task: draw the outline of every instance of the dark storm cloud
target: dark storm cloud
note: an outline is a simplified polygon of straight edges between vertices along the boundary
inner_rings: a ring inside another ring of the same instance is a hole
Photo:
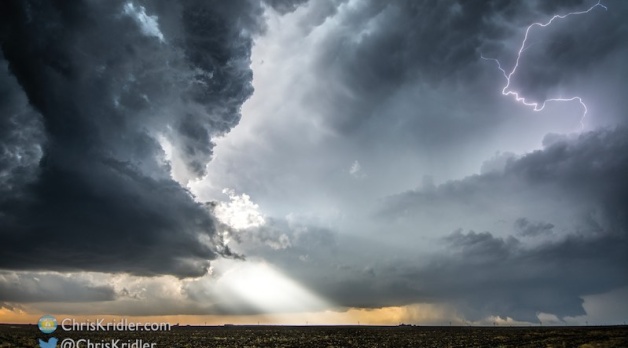
[[[195,202],[191,194],[170,178],[170,166],[159,142],[160,136],[172,145],[173,157],[181,159],[192,175],[202,174],[212,154],[212,138],[227,132],[239,122],[240,106],[252,93],[252,73],[249,67],[252,33],[260,29],[259,15],[262,8],[255,2],[190,1],[181,3],[151,2],[21,1],[3,1],[0,6],[2,55],[0,83],[1,99],[0,158],[0,222],[1,268],[16,269],[90,270],[148,275],[167,273],[183,277],[204,275],[211,259],[230,251],[214,246],[220,237],[215,234],[214,221],[207,208]]]
[[[593,2],[569,1],[548,5],[542,2],[470,1],[406,1],[390,2],[366,1],[357,3],[345,10],[340,29],[326,36],[316,57],[316,70],[322,77],[320,85],[312,90],[307,101],[310,106],[324,115],[330,127],[343,134],[367,132],[366,143],[392,127],[397,138],[410,138],[421,145],[444,145],[461,141],[477,134],[484,134],[505,118],[496,109],[501,84],[505,82],[493,62],[482,60],[481,55],[499,58],[507,69],[511,67],[526,27],[536,21],[549,19],[552,14],[587,9]],[[611,1],[607,12],[598,7],[591,16],[581,16],[566,22],[580,21],[582,25],[536,31],[513,86],[523,90],[533,99],[557,96],[555,90],[581,77],[580,73],[599,68],[597,64],[622,49],[627,27],[624,20],[625,4]],[[495,73],[492,77],[484,74],[493,69]],[[462,111],[452,110],[457,105]]]
[[[312,290],[339,306],[366,308],[406,305],[416,303],[451,303],[468,320],[480,320],[492,316],[508,317],[521,321],[536,322],[538,313],[552,313],[560,317],[584,315],[582,295],[602,293],[625,285],[628,281],[625,266],[627,245],[625,238],[612,235],[596,237],[570,236],[564,240],[529,248],[514,237],[500,238],[489,232],[457,231],[441,239],[448,252],[427,261],[417,259],[400,252],[395,256],[382,257],[380,246],[358,238],[348,238],[338,243],[342,253],[328,254],[310,250],[310,261],[306,263],[284,261],[289,275],[309,286]]]
[[[483,210],[485,215],[500,211],[502,205],[525,211],[534,206],[548,206],[556,218],[564,211],[573,211],[578,215],[577,226],[557,241],[545,243],[535,247],[528,247],[513,237],[498,237],[488,232],[477,233],[457,231],[444,239],[452,255],[435,258],[430,266],[416,272],[417,281],[421,281],[421,292],[445,299],[460,301],[469,317],[478,319],[491,313],[523,320],[533,320],[538,312],[552,313],[562,317],[583,314],[580,296],[604,292],[628,285],[628,214],[628,186],[625,177],[628,172],[628,129],[620,128],[582,134],[576,139],[557,140],[546,148],[508,162],[503,173],[493,172],[446,183],[432,190],[408,192],[390,199],[385,216],[396,217],[427,210],[450,209],[453,205],[467,207],[449,212],[464,222],[468,214]],[[514,222],[514,232],[526,237],[547,234],[555,227],[552,223],[520,218]]]
[[[625,49],[624,39],[628,33],[628,25],[624,19],[627,8],[625,1],[603,1],[608,10],[596,6],[587,16],[572,16],[541,31],[537,27],[531,30],[525,56],[519,64],[524,73],[517,74],[512,86],[538,101],[548,98],[555,97],[555,93],[547,92],[553,88],[561,86],[579,77],[580,72],[600,69],[600,64],[605,58],[621,49]],[[586,2],[568,4],[557,9],[550,8],[546,13],[567,13],[571,11],[581,11],[596,2]],[[541,18],[537,21],[545,22],[550,18]],[[500,51],[494,53],[500,56]]]
[[[468,233],[456,232],[445,239],[453,252],[453,256],[436,259],[430,266],[415,273],[423,292],[431,294],[435,298],[457,303],[468,319],[479,319],[494,315],[532,322],[536,321],[536,315],[541,312],[555,314],[559,317],[584,315],[581,296],[605,292],[626,285],[628,281],[626,252],[628,245],[625,235],[608,234],[603,236],[586,237],[573,235],[560,242],[549,243],[533,248],[525,248],[513,237],[502,239],[487,232],[477,233],[472,231]]]
[[[503,2],[466,2],[442,1],[437,3],[412,1],[389,2],[367,1],[355,5],[346,15],[342,23],[342,31],[335,32],[326,39],[326,46],[318,55],[318,69],[337,85],[326,83],[312,95],[313,101],[329,115],[329,122],[340,131],[349,132],[377,118],[391,117],[381,106],[400,91],[416,85],[434,89],[460,80],[469,81],[477,76],[478,49],[488,39],[502,39],[506,36],[500,24],[491,20],[490,16],[496,13],[509,11],[517,13],[520,5]],[[437,110],[419,106],[417,110],[405,111],[423,120],[416,128],[426,128],[433,132],[439,124],[433,115]]]

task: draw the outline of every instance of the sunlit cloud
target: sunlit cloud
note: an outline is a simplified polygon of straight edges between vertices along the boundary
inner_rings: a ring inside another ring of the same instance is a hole
[[[264,215],[260,212],[259,205],[252,202],[250,196],[246,194],[237,195],[234,190],[224,189],[223,191],[229,198],[229,202],[219,202],[214,210],[216,217],[222,222],[234,229],[239,230],[257,227],[264,225],[265,221]]]

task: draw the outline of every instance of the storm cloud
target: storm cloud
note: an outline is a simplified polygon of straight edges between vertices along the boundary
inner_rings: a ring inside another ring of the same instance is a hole
[[[106,285],[95,285],[91,282],[87,280],[58,273],[42,273],[38,274],[9,272],[2,272],[0,275],[0,302],[81,302],[110,301],[114,300],[116,296],[113,287]]]
[[[33,304],[40,295],[57,299],[37,309],[136,314],[267,314],[296,311],[404,306],[443,306],[451,320],[537,322],[548,316],[585,323],[592,311],[586,300],[599,299],[600,307],[610,308],[606,293],[615,301],[628,287],[628,182],[627,86],[626,2],[607,0],[586,15],[572,16],[546,27],[533,29],[512,87],[533,100],[579,95],[589,108],[585,118],[578,102],[555,102],[538,113],[501,93],[506,80],[494,62],[481,57],[497,58],[506,70],[512,67],[528,25],[559,14],[591,8],[596,1],[347,1],[248,1],[230,2],[158,2],[75,3],[3,2],[2,49],[0,156],[0,267],[8,270],[0,284],[0,302]],[[75,296],[91,303],[88,310],[55,293],[78,283],[90,290]],[[279,284],[291,284],[312,306],[290,306]],[[52,269],[59,272],[45,279],[56,286],[46,293],[34,280]],[[213,260],[246,254],[246,260]]]
[[[226,133],[240,121],[240,105],[253,93],[249,63],[253,33],[261,29],[259,21],[260,4],[244,1],[229,4],[221,2],[152,3],[61,1],[8,1],[1,4],[2,82],[2,169],[0,208],[0,244],[2,248],[1,268],[16,269],[91,270],[140,274],[172,274],[183,277],[204,275],[210,260],[229,251],[222,249],[212,216],[206,207],[196,202],[191,194],[171,177],[173,166],[193,177],[203,174],[212,154],[214,136]]]
[[[508,162],[503,173],[487,173],[445,183],[431,190],[419,190],[390,197],[382,213],[390,221],[412,221],[416,223],[431,212],[446,210],[458,217],[456,222],[464,228],[479,224],[474,215],[481,211],[497,220],[512,219],[512,225],[505,225],[497,236],[490,232],[454,232],[443,239],[449,256],[441,255],[429,266],[417,274],[418,280],[426,276],[428,287],[439,283],[443,285],[431,293],[460,298],[467,303],[464,308],[473,308],[474,301],[495,307],[468,317],[478,317],[490,313],[512,316],[517,319],[531,321],[537,312],[554,313],[562,317],[583,314],[580,299],[583,295],[605,292],[628,285],[628,274],[625,269],[628,247],[628,187],[624,179],[628,169],[626,128],[581,134],[577,139],[568,139],[554,143],[546,148]],[[545,215],[538,208],[548,210],[556,224],[534,219]],[[541,243],[520,240],[514,237],[541,238]],[[564,216],[572,216],[574,220],[564,220]],[[559,238],[551,232],[558,229]],[[540,290],[545,296],[536,296]],[[419,216],[409,212],[422,212]]]
[[[628,191],[624,177],[628,170],[628,130],[620,127],[612,130],[602,130],[552,142],[545,148],[508,161],[502,171],[492,171],[391,196],[382,202],[381,210],[368,222],[376,225],[383,238],[378,240],[364,233],[348,234],[298,222],[303,219],[270,220],[263,228],[241,231],[236,245],[253,257],[260,257],[277,265],[288,275],[340,307],[376,308],[417,303],[453,304],[463,318],[474,321],[493,316],[537,323],[539,313],[549,313],[561,319],[585,315],[583,297],[605,293],[628,286],[628,276],[625,265],[628,261],[627,209]],[[455,216],[451,223],[460,227],[452,232],[440,220],[442,216]],[[493,231],[474,231],[481,226],[499,226]]]
[[[246,106],[251,118],[218,144],[218,160],[211,163],[206,183],[193,187],[200,195],[214,196],[224,186],[249,195],[272,219],[272,228],[245,233],[232,246],[245,249],[245,254],[274,262],[287,274],[338,306],[375,308],[416,303],[454,303],[465,318],[474,319],[498,316],[536,322],[538,313],[550,313],[561,318],[583,315],[583,297],[626,287],[626,208],[628,193],[624,178],[628,170],[625,101],[627,48],[624,41],[626,5],[619,1],[604,2],[608,10],[598,7],[589,15],[559,21],[547,30],[533,30],[516,85],[534,100],[561,95],[581,95],[590,109],[581,126],[582,108],[578,103],[553,103],[538,114],[500,93],[506,80],[494,63],[480,57],[497,57],[505,67],[511,67],[528,25],[551,18],[552,14],[588,9],[595,1],[535,2],[411,2],[329,1],[306,4],[288,15],[272,17],[268,23],[275,39],[260,40],[255,52],[265,60],[253,61],[258,89]],[[296,237],[303,228],[333,236],[333,244],[300,244]],[[297,218],[300,228],[277,222]],[[353,175],[358,162],[360,176]],[[277,101],[273,95],[289,96]],[[249,170],[238,174],[241,165]]]

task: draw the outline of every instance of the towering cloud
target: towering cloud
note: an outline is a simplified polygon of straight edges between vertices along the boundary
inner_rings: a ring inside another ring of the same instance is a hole
[[[122,271],[138,274],[173,274],[182,277],[204,275],[210,259],[227,252],[215,232],[213,219],[207,208],[196,202],[190,193],[171,178],[172,166],[190,178],[202,174],[212,155],[212,137],[227,133],[240,119],[240,106],[252,93],[249,59],[253,33],[260,29],[258,21],[260,4],[248,1],[224,2],[218,1],[164,2],[4,1],[0,6],[2,55],[0,59],[1,108],[0,155],[0,243],[2,250],[0,268],[31,269]]]

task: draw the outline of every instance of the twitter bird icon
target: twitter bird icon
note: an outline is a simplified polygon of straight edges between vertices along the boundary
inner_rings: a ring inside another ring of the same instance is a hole
[[[58,339],[54,337],[51,337],[47,342],[41,339],[39,339],[39,347],[42,348],[56,348],[56,345],[58,341]]]

